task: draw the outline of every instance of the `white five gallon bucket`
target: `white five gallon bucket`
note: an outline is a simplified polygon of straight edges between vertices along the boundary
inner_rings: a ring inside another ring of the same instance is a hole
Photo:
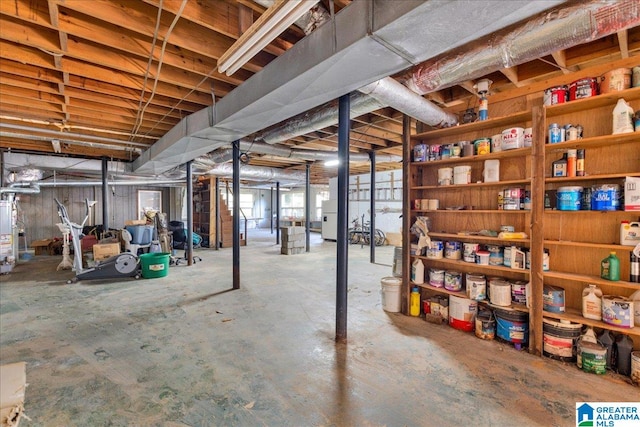
[[[394,277],[385,277],[381,279],[381,298],[383,310],[389,312],[401,312],[401,279]]]

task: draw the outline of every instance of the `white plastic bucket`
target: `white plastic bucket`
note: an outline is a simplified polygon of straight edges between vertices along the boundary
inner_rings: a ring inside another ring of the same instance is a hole
[[[456,185],[460,185],[469,184],[471,181],[471,166],[464,165],[460,166],[455,166],[453,170],[454,177],[452,182]]]
[[[401,312],[401,279],[394,277],[385,277],[381,279],[381,301],[383,310],[389,312]]]

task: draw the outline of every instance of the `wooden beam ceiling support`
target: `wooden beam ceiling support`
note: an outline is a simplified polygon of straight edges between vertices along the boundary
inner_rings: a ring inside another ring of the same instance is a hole
[[[554,60],[559,67],[563,74],[570,74],[578,69],[574,67],[570,67],[567,65],[566,54],[566,50],[562,50],[551,53]]]
[[[514,84],[517,88],[522,86],[522,84],[519,80],[518,73],[518,65],[510,67],[501,69],[500,72],[508,78],[510,82]]]
[[[474,87],[475,83],[471,80],[467,80],[469,81],[462,82],[457,85],[461,87],[470,93],[475,96],[477,96],[477,91]]]
[[[617,32],[618,43],[620,48],[621,56],[623,58],[628,58],[629,56],[628,34],[628,30],[624,29]]]

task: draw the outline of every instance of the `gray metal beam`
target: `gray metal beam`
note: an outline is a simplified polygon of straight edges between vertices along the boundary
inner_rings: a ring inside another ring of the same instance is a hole
[[[307,162],[305,171],[306,175],[305,198],[305,220],[306,248],[306,252],[310,252],[310,222],[311,210],[310,208],[311,198],[310,169],[310,164]]]
[[[349,115],[350,99],[348,94],[340,97],[339,104],[338,154],[339,152],[337,203],[337,256],[336,279],[336,341],[345,342],[347,338],[347,301],[348,279],[348,244],[347,240],[348,228],[348,215],[349,161],[349,144],[350,124]]]
[[[375,151],[370,151],[369,156],[370,154],[370,223],[369,227],[370,241],[370,263],[375,263],[375,236],[376,238],[375,229],[376,224],[375,221],[375,209],[376,203],[375,199],[376,181],[376,158]]]
[[[109,228],[109,201],[108,178],[108,161],[107,157],[103,157],[102,160],[102,217],[103,229],[106,233]]]
[[[186,178],[187,208],[187,249],[185,255],[187,259],[187,266],[193,266],[193,185],[192,162],[188,161],[186,164]]]
[[[237,140],[233,142],[233,176],[232,180],[233,202],[233,252],[232,256],[233,268],[233,289],[240,289],[240,159],[239,141]]]

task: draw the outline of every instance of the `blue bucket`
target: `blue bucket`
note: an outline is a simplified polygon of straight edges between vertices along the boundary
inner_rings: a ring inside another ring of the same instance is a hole
[[[558,201],[557,205],[559,210],[566,211],[576,211],[581,210],[581,201],[582,197],[583,187],[575,186],[570,186],[566,187],[559,187],[557,191],[557,195]]]
[[[510,342],[517,344],[524,344],[528,342],[529,334],[529,328],[528,313],[524,312],[495,309],[494,312],[497,327],[496,330],[498,337]]]
[[[565,290],[561,287],[549,285],[543,285],[543,310],[546,311],[556,313],[565,313]]]
[[[621,195],[620,190],[620,186],[616,184],[604,184],[593,188],[591,199],[591,210],[602,211],[614,211],[619,209],[620,205],[620,199]]]

